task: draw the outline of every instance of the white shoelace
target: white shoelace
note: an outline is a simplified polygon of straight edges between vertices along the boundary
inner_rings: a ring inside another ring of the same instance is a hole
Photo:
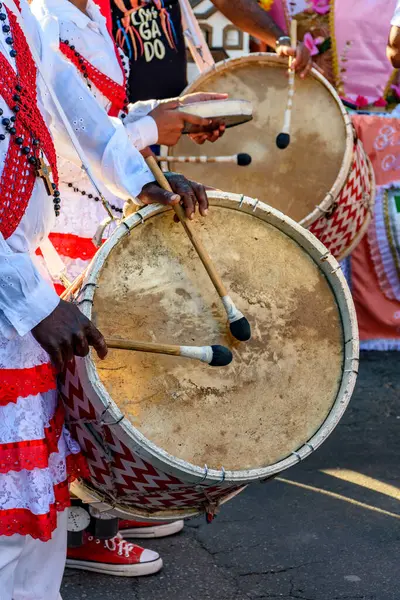
[[[121,534],[117,534],[114,538],[104,541],[104,544],[107,549],[113,552],[117,551],[119,556],[125,556],[126,558],[130,558],[130,555],[134,548],[135,544],[127,542],[122,536]]]

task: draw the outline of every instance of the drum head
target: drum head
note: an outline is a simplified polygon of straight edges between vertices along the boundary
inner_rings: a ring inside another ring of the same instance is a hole
[[[235,302],[249,319],[253,334],[250,343],[239,343],[230,337],[225,313],[216,292],[181,225],[174,223],[171,210],[150,218],[115,245],[106,258],[97,282],[93,311],[96,323],[105,336],[186,345],[224,344],[232,349],[235,359],[229,367],[216,368],[188,359],[110,349],[106,361],[95,361],[101,381],[121,410],[145,437],[172,456],[197,466],[238,471],[263,468],[289,456],[309,441],[325,421],[337,399],[343,376],[344,340],[340,313],[331,287],[320,267],[290,236],[255,215],[218,205],[213,206],[207,219],[195,221],[195,226]],[[101,249],[104,257],[108,246]]]
[[[276,138],[282,129],[287,99],[288,82],[286,62],[273,55],[263,54],[249,56],[220,63],[191,84],[186,92],[202,91],[228,93],[231,97],[249,100],[253,107],[253,120],[229,131],[217,143],[198,146],[184,136],[175,147],[170,149],[170,154],[177,156],[204,155],[213,156],[246,153],[252,157],[251,165],[239,169],[234,164],[170,164],[171,170],[179,171],[188,177],[221,190],[242,193],[264,201],[306,226],[308,222],[303,222],[327,196],[330,191],[334,199],[344,183],[350,169],[353,142],[350,122],[333,88],[316,72],[303,80],[296,76],[291,129],[291,143],[287,149],[281,150],[276,147]],[[328,196],[328,208],[333,198]]]
[[[180,111],[205,118],[219,118],[225,125],[227,129],[247,122],[252,119],[252,106],[250,102],[242,100],[216,100],[212,101],[208,101],[195,103],[183,106],[179,109]],[[190,133],[192,130],[192,126],[186,123],[183,133]]]

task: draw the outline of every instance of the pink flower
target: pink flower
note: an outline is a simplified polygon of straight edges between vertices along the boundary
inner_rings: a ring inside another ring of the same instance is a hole
[[[380,97],[379,99],[374,102],[374,106],[377,107],[385,107],[387,106],[387,102],[384,97]]]
[[[308,0],[310,6],[316,13],[321,15],[326,14],[330,11],[330,0]]]
[[[400,85],[391,85],[391,89],[393,89],[398,99],[399,98],[400,100]]]
[[[313,37],[310,33],[306,33],[304,36],[303,41],[304,44],[309,51],[311,56],[314,56],[320,53],[316,45]]]
[[[360,95],[356,98],[355,103],[358,109],[364,108],[369,105],[369,102],[367,98],[363,96]]]

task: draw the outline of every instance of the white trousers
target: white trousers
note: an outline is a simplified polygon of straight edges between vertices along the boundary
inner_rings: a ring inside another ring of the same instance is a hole
[[[42,542],[29,536],[14,535],[9,537],[0,535],[0,600],[61,600],[60,589],[65,566],[67,546],[67,511],[58,514],[58,524],[50,541]]]

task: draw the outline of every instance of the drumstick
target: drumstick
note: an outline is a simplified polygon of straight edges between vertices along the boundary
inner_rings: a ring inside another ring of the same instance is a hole
[[[193,163],[195,164],[200,163],[204,164],[211,163],[230,163],[235,164],[239,166],[247,166],[251,164],[252,158],[249,154],[245,153],[234,154],[236,155],[226,156],[161,156],[157,157],[158,162],[162,162],[173,163],[173,162],[180,163]]]
[[[236,307],[231,298],[200,239],[196,235],[195,230],[193,226],[186,217],[184,209],[179,203],[172,207],[182,224],[190,240],[205,268],[216,290],[220,297],[226,311],[230,325],[230,331],[235,338],[240,341],[246,341],[250,339],[251,335],[251,329],[248,321],[244,316]],[[172,192],[172,189],[167,179],[161,170],[153,156],[149,156],[146,161],[159,185],[166,190]]]
[[[287,105],[284,118],[284,123],[282,131],[276,138],[276,144],[279,149],[286,149],[290,143],[290,136],[291,118],[295,85],[295,72],[291,68],[294,57],[290,56],[289,59],[289,75],[288,94]],[[291,46],[295,51],[297,47],[297,20],[292,17],[291,26]]]
[[[170,355],[199,360],[212,366],[228,366],[232,361],[233,357],[231,351],[227,348],[221,345],[205,346],[182,346],[143,342],[129,340],[117,339],[106,339],[106,343],[109,348],[142,352]]]

